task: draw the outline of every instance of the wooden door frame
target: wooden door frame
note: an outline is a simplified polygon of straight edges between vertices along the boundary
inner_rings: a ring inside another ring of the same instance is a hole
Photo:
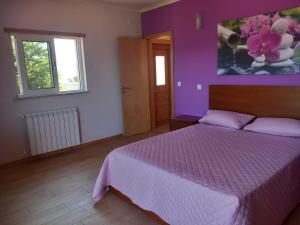
[[[153,66],[153,52],[152,45],[155,44],[170,44],[170,69],[169,67],[170,73],[170,87],[169,85],[170,91],[169,89],[170,95],[171,117],[174,117],[174,78],[173,73],[174,75],[173,50],[173,39],[172,32],[170,31],[160,33],[144,37],[146,40],[147,38],[148,46],[148,53],[149,83],[150,101],[151,123],[151,130],[155,129],[156,126],[155,121],[156,121],[155,116],[155,94],[153,91],[153,87],[155,83],[154,79],[155,75],[155,72]],[[158,40],[158,38],[165,36],[166,36],[170,37],[170,41],[162,40]]]

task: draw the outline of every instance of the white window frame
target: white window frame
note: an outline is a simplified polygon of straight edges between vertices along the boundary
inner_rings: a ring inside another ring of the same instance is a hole
[[[87,92],[86,76],[84,56],[83,43],[83,38],[81,37],[68,36],[54,35],[26,34],[16,33],[11,33],[10,36],[14,36],[16,55],[17,66],[18,74],[20,82],[20,94],[17,95],[22,98],[27,97],[43,96],[63,94],[83,92]],[[27,74],[24,54],[23,41],[42,42],[47,42],[48,46],[50,66],[52,78],[53,88],[39,89],[29,89],[28,87]],[[80,86],[80,90],[64,91],[60,91],[59,88],[58,75],[55,50],[54,40],[55,38],[64,39],[71,39],[76,41],[76,48],[78,68]]]

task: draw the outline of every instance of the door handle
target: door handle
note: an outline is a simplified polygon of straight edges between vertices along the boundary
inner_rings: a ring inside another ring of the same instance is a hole
[[[134,88],[131,87],[122,87],[121,89],[124,94],[126,91],[126,90],[130,90]]]
[[[132,89],[132,87],[122,87],[122,90],[128,90]]]

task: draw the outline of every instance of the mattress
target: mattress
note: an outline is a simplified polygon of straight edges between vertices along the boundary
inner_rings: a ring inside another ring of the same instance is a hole
[[[202,124],[199,124],[137,142],[114,150],[105,159],[96,182],[93,195],[94,199],[98,201],[102,199],[109,185],[120,191],[140,207],[155,213],[168,223],[172,225],[281,225],[286,217],[297,205],[300,201],[300,139],[260,134],[246,131],[237,130]]]

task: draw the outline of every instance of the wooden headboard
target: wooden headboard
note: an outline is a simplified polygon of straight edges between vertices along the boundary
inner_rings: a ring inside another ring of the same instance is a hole
[[[286,117],[291,118],[300,119],[300,86],[295,87],[279,86],[242,86],[220,85],[211,85],[209,89],[209,108],[223,110],[234,111],[251,114],[260,117]]]

